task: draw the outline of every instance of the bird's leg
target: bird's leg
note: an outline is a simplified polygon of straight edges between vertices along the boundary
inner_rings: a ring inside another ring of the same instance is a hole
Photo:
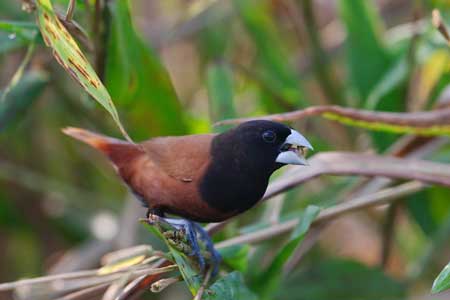
[[[212,272],[212,277],[214,277],[218,272],[221,260],[221,257],[219,253],[215,248],[210,236],[209,235],[202,226],[197,223],[193,222],[192,222],[195,228],[195,229],[199,234],[200,238],[205,244],[206,249],[210,252],[211,256],[211,260],[210,264],[213,269]]]
[[[200,269],[203,273],[205,266],[205,257],[202,255],[199,243],[197,237],[204,243],[206,249],[210,255],[210,265],[213,269],[212,272],[212,276],[215,276],[218,272],[221,259],[221,256],[215,248],[213,243],[208,233],[197,223],[183,219],[167,218],[153,210],[149,210],[147,214],[148,220],[152,222],[152,216],[157,216],[162,221],[174,228],[182,234],[172,231],[166,231],[164,235],[170,240],[175,241],[183,240],[190,245],[182,244],[174,244],[178,249],[183,252],[198,259]]]
[[[205,267],[205,260],[201,253],[201,250],[197,238],[197,232],[196,223],[183,219],[164,218],[162,219],[175,228],[184,232],[187,240],[192,249],[191,253],[187,254],[190,256],[195,256],[198,260],[199,266],[201,271],[203,271]]]

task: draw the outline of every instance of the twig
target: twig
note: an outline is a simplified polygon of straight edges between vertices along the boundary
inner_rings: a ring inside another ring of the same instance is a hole
[[[323,152],[316,155],[309,160],[310,166],[306,167],[297,168],[295,173],[282,177],[269,186],[263,199],[270,198],[291,188],[321,175],[346,175],[373,176],[380,176],[399,179],[404,179],[421,181],[450,187],[450,165],[421,160],[400,158],[345,152]]]
[[[117,296],[114,300],[127,300],[136,299],[142,294],[144,290],[148,289],[152,284],[161,278],[161,274],[153,274],[149,275],[144,275],[136,279],[129,283],[121,293],[121,294]],[[159,268],[171,265],[172,263],[167,260],[162,259],[154,265]]]
[[[4,283],[0,284],[0,291],[5,291],[18,288],[18,287],[35,284],[40,284],[50,282],[57,280],[61,280],[76,279],[90,277],[102,277],[107,278],[111,277],[113,279],[117,277],[116,275],[120,275],[124,273],[129,273],[133,275],[140,275],[145,274],[145,275],[165,273],[166,272],[171,271],[176,267],[173,265],[159,268],[152,267],[138,268],[133,269],[127,268],[128,269],[119,270],[113,273],[102,275],[98,274],[98,270],[91,270],[68,273],[55,275],[45,276],[37,278],[19,280],[14,282]]]
[[[306,117],[321,115],[331,119],[333,115],[343,118],[370,123],[382,123],[397,126],[404,126],[413,127],[418,129],[423,128],[428,128],[436,126],[450,125],[450,108],[440,110],[406,113],[388,112],[384,112],[356,109],[338,106],[314,106],[304,109],[285,113],[275,114],[258,117],[231,119],[218,122],[214,124],[215,126],[233,124],[237,124],[253,120],[269,120],[281,122],[301,120]]]
[[[75,11],[76,1],[77,0],[70,0],[67,10],[65,18],[65,21],[70,22],[72,21],[74,12]]]
[[[275,196],[270,202],[269,202],[265,211],[261,218],[264,220],[268,220],[270,224],[275,224],[279,223],[280,215],[283,208],[284,203],[286,195],[282,194]]]
[[[383,235],[381,248],[380,267],[384,269],[388,266],[390,256],[392,247],[392,242],[395,235],[395,226],[399,210],[399,206],[400,202],[395,202],[390,205],[386,213],[385,219],[385,223],[383,226]]]
[[[450,43],[450,35],[445,25],[442,20],[441,15],[438,9],[434,9],[432,12],[432,23],[435,28],[440,32],[447,42],[448,43]]]
[[[35,40],[36,32],[34,32],[33,40],[32,41],[29,45],[26,54],[7,86],[4,90],[0,97],[0,104],[4,103],[7,96],[11,90],[19,81],[22,77],[25,69],[28,64],[30,61],[34,52],[35,46]]]
[[[411,194],[423,189],[426,185],[417,181],[413,181],[393,187],[385,189],[381,191],[368,195],[363,196],[330,208],[328,208],[322,211],[313,223],[315,225],[330,221],[343,215],[353,211],[387,203],[394,201],[403,196]],[[245,243],[255,243],[273,237],[291,230],[298,224],[298,220],[292,220],[254,232],[226,240],[217,244],[215,248],[222,248]]]
[[[58,274],[77,271],[76,270],[93,268],[98,265],[99,260],[101,256],[107,253],[113,249],[113,243],[111,240],[105,241],[95,240],[91,240],[69,250],[49,269],[47,273],[51,275],[54,274]]]
[[[203,282],[199,289],[198,290],[196,295],[193,300],[201,300],[205,290],[210,280],[213,268],[211,267],[210,267],[207,272]]]
[[[162,291],[168,287],[169,286],[180,281],[180,277],[171,277],[169,278],[164,278],[159,280],[155,282],[151,285],[151,291],[155,293],[158,293]]]
[[[106,290],[110,284],[111,283],[105,283],[98,285],[87,288],[71,293],[59,298],[55,299],[56,300],[79,300],[90,299],[90,297],[98,296],[102,294],[104,290]]]
[[[321,233],[328,224],[324,223],[322,224],[318,224],[309,229],[306,236],[305,236],[304,240],[291,256],[284,266],[283,271],[284,274],[289,274],[298,264],[307,252],[315,245],[319,238]]]

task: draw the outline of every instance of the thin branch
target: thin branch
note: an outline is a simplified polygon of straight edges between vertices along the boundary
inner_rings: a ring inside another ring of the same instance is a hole
[[[129,283],[121,293],[113,300],[127,300],[136,299],[155,282],[161,278],[161,274],[151,274],[149,275],[145,275],[138,278]],[[159,268],[168,266],[172,264],[172,263],[164,259],[159,260],[154,266]]]
[[[171,277],[167,278],[164,278],[157,281],[152,284],[150,290],[154,293],[158,293],[162,291],[171,285],[180,281],[181,280],[180,277]]]
[[[253,120],[269,120],[281,122],[294,121],[308,117],[321,115],[329,118],[334,115],[339,117],[362,122],[373,123],[381,123],[396,126],[405,126],[417,128],[427,128],[437,126],[450,125],[450,108],[433,111],[414,112],[410,113],[384,112],[356,109],[338,106],[314,106],[304,109],[285,113],[275,114],[258,117],[231,119],[218,122],[214,124],[215,126],[231,124],[237,124]]]
[[[402,202],[395,202],[390,205],[387,210],[385,217],[385,221],[383,225],[382,241],[381,246],[380,267],[384,269],[388,266],[390,255],[391,257],[392,245],[396,230],[395,229],[396,221],[399,213],[400,203]]]
[[[432,22],[433,26],[437,29],[449,44],[450,44],[450,35],[447,28],[443,22],[441,16],[440,12],[438,9],[434,9],[432,12]]]
[[[416,180],[450,187],[450,165],[421,160],[390,157],[367,154],[362,154],[347,152],[324,152],[314,156],[309,160],[310,166],[296,168],[294,172],[283,176],[268,187],[263,199],[267,199],[305,182],[321,175],[343,175],[378,176],[393,178],[397,179]]]
[[[210,267],[207,272],[203,282],[198,290],[196,295],[193,300],[201,300],[203,295],[206,288],[209,283],[213,269],[214,268]]]
[[[110,284],[109,282],[87,288],[70,293],[62,297],[55,299],[58,300],[79,300],[90,299],[90,297],[99,296],[107,289]]]
[[[6,87],[3,91],[0,97],[0,104],[4,104],[6,98],[9,93],[16,85],[19,82],[23,75],[25,69],[29,63],[31,59],[34,52],[35,46],[35,39],[36,33],[35,31],[32,42],[29,45],[26,52],[25,56],[17,69]]]
[[[103,278],[107,281],[117,279],[117,277],[125,273],[129,273],[134,276],[157,274],[163,273],[171,271],[175,269],[175,265],[165,266],[167,267],[156,268],[152,266],[150,267],[130,269],[130,268],[125,269],[116,271],[116,272],[103,275],[99,274],[97,270],[93,270],[81,271],[69,273],[54,275],[40,277],[31,279],[27,279],[19,280],[14,282],[4,283],[0,284],[0,291],[5,291],[28,285],[37,284],[41,284],[51,282],[58,280],[78,279],[83,278]]]
[[[65,21],[70,22],[72,21],[74,12],[75,11],[76,1],[77,0],[70,0],[67,10],[65,18]]]
[[[316,225],[333,220],[347,213],[366,208],[392,202],[406,195],[412,194],[423,189],[426,185],[420,182],[412,181],[407,183],[399,185],[395,187],[385,189],[381,191],[368,195],[363,196],[330,208],[328,208],[322,211],[313,223],[313,225]],[[232,238],[216,244],[216,248],[218,249],[245,243],[255,243],[272,238],[273,237],[282,234],[291,230],[298,224],[298,220],[294,219],[286,222],[263,229],[258,231]]]

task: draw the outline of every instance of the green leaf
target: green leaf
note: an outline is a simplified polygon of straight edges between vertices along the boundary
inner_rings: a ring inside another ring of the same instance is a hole
[[[249,245],[237,245],[234,246],[223,248],[219,250],[223,262],[235,270],[242,272],[246,272],[248,265],[248,259],[250,247]]]
[[[349,74],[352,82],[360,97],[360,101],[365,101],[375,86],[386,72],[389,67],[391,62],[391,58],[383,43],[381,33],[381,19],[378,15],[372,1],[348,0],[339,0],[339,7],[340,16],[346,28],[347,32],[346,49]]]
[[[436,187],[431,187],[424,191],[415,194],[408,197],[407,206],[409,212],[427,236],[433,236],[436,232],[449,217],[450,207],[450,203],[448,200],[450,196],[450,190],[446,188],[435,186]]]
[[[358,262],[348,260],[336,259],[322,260],[313,263],[308,267],[299,272],[292,274],[285,279],[280,286],[277,295],[272,299],[295,300],[327,300],[334,299],[357,300],[396,300],[405,299],[406,295],[406,286],[384,274],[382,270],[368,267]]]
[[[258,55],[259,68],[256,70],[258,78],[264,84],[264,88],[268,88],[271,92],[289,105],[295,107],[305,107],[307,103],[304,96],[299,82],[300,80],[290,62],[279,33],[273,20],[270,15],[270,1],[252,0],[233,0],[234,6],[238,13],[254,45]],[[272,99],[266,102],[268,111],[279,111],[280,105]]]
[[[35,23],[26,22],[4,21],[0,21],[0,30],[6,32],[14,34],[16,38],[17,37],[29,42],[34,41],[35,36],[39,29],[38,28]]]
[[[4,21],[0,21],[0,54],[2,54],[22,47],[35,42],[36,36],[39,31],[38,27],[34,23],[24,22]]]
[[[34,71],[25,74],[9,91],[5,96],[2,102],[0,102],[0,131],[3,131],[10,124],[24,115],[26,111],[41,94],[48,81],[48,77],[46,73]]]
[[[387,71],[381,78],[374,87],[371,91],[367,99],[366,104],[366,109],[374,110],[378,107],[380,102],[382,98],[399,87],[406,79],[409,73],[408,61],[404,58],[398,61],[391,67]]]
[[[430,207],[427,197],[428,197],[428,191],[421,191],[408,197],[406,202],[408,211],[411,216],[417,223],[425,234],[431,235],[437,230],[437,225],[431,214]]]
[[[146,222],[142,222],[145,227],[151,232],[153,233],[159,238],[165,242],[168,247],[173,258],[178,267],[180,272],[192,295],[196,295],[198,290],[202,283],[202,279],[198,272],[191,264],[188,258],[182,253],[173,247],[171,245],[159,230],[155,226],[151,225]]]
[[[111,15],[111,27],[105,76],[106,84],[112,96],[124,109],[128,110],[129,127],[140,131],[134,132],[139,139],[157,135],[179,135],[186,132],[186,126],[181,106],[168,74],[154,50],[147,46],[136,31],[132,23],[129,4],[128,0],[110,1],[108,5]]]
[[[207,85],[209,98],[211,119],[215,122],[223,119],[227,119],[236,117],[233,100],[233,78],[232,73],[228,65],[222,62],[217,62],[209,66],[207,72]]]
[[[435,280],[433,284],[431,292],[434,293],[438,293],[448,289],[450,289],[450,262],[441,272]]]
[[[126,139],[131,141],[123,126],[120,121],[117,111],[107,90],[84,55],[71,35],[58,19],[54,11],[50,0],[36,0],[38,15],[38,22],[41,33],[47,46],[52,47],[54,57],[58,62],[87,92],[91,96],[108,111]]]
[[[251,292],[245,285],[242,276],[239,272],[233,272],[220,279],[216,282],[209,288],[205,292],[203,299],[208,300],[255,300],[257,299],[256,295]]]
[[[320,212],[320,208],[316,206],[308,206],[299,218],[299,223],[293,231],[289,240],[277,254],[268,268],[262,275],[259,280],[261,294],[266,295],[275,290],[281,278],[283,266],[302,242],[308,231],[311,224]]]

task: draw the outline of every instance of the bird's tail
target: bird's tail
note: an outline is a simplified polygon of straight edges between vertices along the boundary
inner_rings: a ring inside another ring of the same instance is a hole
[[[138,145],[130,143],[126,141],[121,140],[96,133],[90,131],[85,129],[71,127],[67,127],[62,129],[63,133],[81,141],[89,145],[102,152],[110,158],[114,164],[120,167],[123,163],[127,162],[139,155],[143,153],[142,149]]]

